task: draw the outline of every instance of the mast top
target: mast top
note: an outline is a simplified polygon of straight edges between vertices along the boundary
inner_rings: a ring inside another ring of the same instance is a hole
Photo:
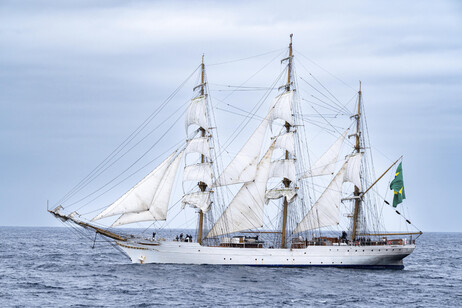
[[[361,81],[359,81],[359,91],[361,94]]]
[[[202,63],[200,64],[204,65],[204,54],[202,54]]]
[[[281,61],[288,60],[288,70],[287,79],[287,83],[285,86],[286,91],[290,91],[291,89],[291,83],[292,65],[292,59],[293,55],[292,44],[292,39],[293,35],[291,32],[290,37],[289,52],[289,56]]]

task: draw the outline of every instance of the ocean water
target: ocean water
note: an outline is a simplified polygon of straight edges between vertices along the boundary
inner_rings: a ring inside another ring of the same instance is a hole
[[[84,240],[69,228],[38,228],[0,227],[0,307],[149,307],[153,306],[174,307],[215,307],[219,306],[250,307],[332,307],[336,306],[357,307],[462,307],[462,233],[426,233],[417,240],[418,246],[412,255],[405,258],[405,270],[376,270],[333,268],[285,268],[230,266],[131,264],[129,259],[105,242],[97,240],[93,249],[91,240]]]

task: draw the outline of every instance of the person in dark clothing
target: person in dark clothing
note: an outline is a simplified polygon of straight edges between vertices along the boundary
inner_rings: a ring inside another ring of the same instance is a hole
[[[347,240],[347,232],[343,231],[342,230],[341,240],[340,238],[341,242],[345,243]]]

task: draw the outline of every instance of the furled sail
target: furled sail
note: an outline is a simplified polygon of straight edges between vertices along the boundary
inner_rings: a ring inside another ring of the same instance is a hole
[[[263,226],[265,198],[265,194],[269,173],[269,167],[271,160],[272,153],[274,149],[274,142],[259,163],[257,167],[256,175],[254,180],[244,184],[226,209],[207,235],[207,238],[215,237],[221,235],[246,230]]]
[[[295,150],[294,131],[290,131],[292,132],[285,133],[275,137],[276,141],[275,144],[275,148],[286,150],[292,154],[294,155],[295,154]]]
[[[195,124],[207,130],[209,127],[207,119],[207,115],[206,96],[201,96],[194,99],[192,99],[189,106],[186,114],[185,125],[187,131],[189,126]]]
[[[360,175],[361,165],[362,153],[354,153],[348,160],[348,162],[345,173],[345,177],[344,181],[353,183],[361,191],[362,187],[361,186],[361,180]]]
[[[286,178],[293,182],[296,182],[296,177],[295,160],[293,159],[281,159],[283,160],[278,160],[271,162],[269,173],[269,178],[275,177]]]
[[[210,196],[211,192],[209,191],[200,192],[196,192],[188,194],[185,194],[182,199],[182,207],[184,208],[185,205],[189,205],[193,207],[201,209],[204,213],[208,212],[210,209],[211,203]]]
[[[229,185],[251,181],[254,179],[261,150],[269,121],[270,113],[269,113],[257,128],[235,157],[228,165],[213,185],[215,187],[220,186]]]
[[[286,197],[288,203],[290,203],[294,201],[297,195],[296,189],[292,187],[288,187],[290,188],[276,188],[269,190],[267,190],[266,195],[266,203],[268,203],[270,199],[278,199],[284,197]]]
[[[153,221],[166,220],[167,216],[168,207],[174,182],[184,151],[181,151],[168,168],[161,179],[162,180],[158,187],[148,210],[133,213],[126,213],[122,215],[113,223],[113,227],[130,223],[145,221]]]
[[[163,178],[165,173],[169,166],[176,152],[174,152],[150,173],[126,193],[111,205],[91,220],[94,221],[111,216],[148,210],[152,203],[156,192]]]
[[[287,91],[282,94],[275,97],[271,106],[271,131],[272,129],[272,122],[277,119],[280,119],[286,122],[293,126],[292,105],[294,91]]]
[[[188,140],[187,145],[185,152],[185,155],[191,153],[198,153],[203,155],[211,159],[211,156],[209,142],[209,138],[207,137],[199,137],[192,139]]]
[[[338,157],[348,131],[348,128],[334,143],[314,164],[311,169],[304,173],[301,177],[302,179],[305,178],[333,174],[335,170],[335,165],[338,159]]]
[[[347,162],[345,163],[337,174],[333,179],[307,214],[297,226],[294,231],[295,234],[303,231],[335,225],[339,223],[339,219],[340,211],[339,207],[342,195],[342,185],[344,181],[344,176]]]
[[[200,163],[192,165],[186,166],[184,169],[183,178],[183,182],[190,181],[192,181],[203,182],[207,184],[207,186],[211,186],[213,181],[212,178],[212,172],[211,163],[206,162],[208,163]]]

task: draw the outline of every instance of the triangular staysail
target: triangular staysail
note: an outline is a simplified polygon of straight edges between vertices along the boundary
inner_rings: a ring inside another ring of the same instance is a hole
[[[181,151],[172,162],[162,178],[162,181],[154,196],[153,201],[148,210],[134,213],[128,213],[124,214],[117,220],[113,223],[113,227],[130,223],[145,221],[157,221],[166,220],[169,203],[173,186],[176,176],[184,151]]]
[[[349,157],[324,191],[312,207],[294,230],[293,233],[297,233],[308,230],[316,229],[336,225],[339,223],[340,209],[339,207],[342,199],[342,187],[344,182],[351,182],[356,185],[360,177],[361,161],[362,153],[356,153]]]
[[[150,173],[126,193],[111,205],[91,220],[94,221],[116,215],[145,211],[149,209],[153,201],[157,190],[176,152],[174,152]]]
[[[256,174],[257,166],[268,125],[271,111],[263,120],[251,136],[238,153],[223,171],[213,186],[215,187],[243,183],[253,180]]]
[[[338,160],[338,157],[346,136],[349,130],[346,130],[332,145],[313,165],[311,169],[306,172],[300,177],[301,179],[311,177],[334,174],[335,169],[335,165]]]
[[[257,166],[256,174],[254,180],[244,184],[226,209],[207,235],[207,238],[210,238],[225,234],[246,230],[263,226],[263,225],[266,185],[268,180],[271,157],[274,149],[274,144],[272,144]]]

